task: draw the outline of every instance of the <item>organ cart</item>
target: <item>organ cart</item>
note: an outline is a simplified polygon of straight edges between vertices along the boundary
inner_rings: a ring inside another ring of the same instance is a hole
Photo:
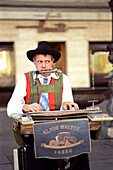
[[[91,149],[90,142],[90,138],[97,139],[101,126],[101,121],[109,120],[113,120],[113,118],[107,114],[103,114],[101,110],[97,109],[97,110],[90,109],[92,110],[82,109],[84,110],[67,111],[69,110],[63,111],[47,111],[27,113],[25,116],[18,120],[14,123],[13,128],[14,133],[18,144],[21,145],[18,156],[19,158],[19,170],[23,169],[27,170],[31,168],[32,170],[32,164],[28,166],[28,153],[26,148],[28,148],[30,144],[36,148],[32,148],[32,149],[35,153],[35,158],[48,158],[57,159],[68,158],[84,153],[90,153],[90,147]]]

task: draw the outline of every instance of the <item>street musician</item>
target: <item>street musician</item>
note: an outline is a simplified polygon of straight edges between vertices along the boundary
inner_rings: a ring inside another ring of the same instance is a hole
[[[12,96],[8,104],[7,108],[7,112],[8,116],[13,118],[16,119],[20,118],[26,114],[27,112],[31,112],[61,110],[71,110],[73,106],[75,110],[78,110],[79,108],[78,104],[74,102],[73,98],[70,84],[69,79],[67,76],[60,71],[56,69],[52,69],[53,63],[57,62],[60,58],[62,54],[58,51],[51,49],[49,43],[45,41],[41,41],[36,49],[27,51],[27,56],[29,60],[33,62],[37,70],[28,72],[21,76],[21,77],[16,86]],[[35,159],[34,153],[33,150],[33,141],[31,141],[28,148],[32,162],[29,166],[29,170],[33,169],[33,170],[37,169],[38,170],[57,170],[59,169],[64,170],[68,163],[69,163],[68,170],[90,170],[89,166],[88,155],[86,154],[82,154],[78,156],[71,158],[68,160],[46,159],[48,158]]]

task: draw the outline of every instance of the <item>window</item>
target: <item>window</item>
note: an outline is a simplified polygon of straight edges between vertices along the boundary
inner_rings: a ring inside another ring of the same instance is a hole
[[[13,43],[0,43],[0,87],[2,86],[6,87],[10,86],[14,86],[14,54],[13,47]]]
[[[13,57],[14,53],[13,55],[13,44],[11,43],[0,43],[0,76],[4,76],[5,75],[9,76],[14,75],[14,66],[13,59],[14,61]]]
[[[62,70],[63,73],[67,73],[66,72],[65,64],[66,66],[65,61],[65,43],[63,42],[51,42],[49,43],[52,49],[57,50],[61,52],[61,57],[57,62],[53,64],[53,68],[57,68]]]
[[[108,81],[109,80],[105,79],[106,74],[107,76],[108,74],[112,69],[112,65],[108,60],[109,52],[107,50],[107,44],[109,43],[104,43],[100,42],[102,43],[90,43],[90,80],[91,80],[90,82],[91,86],[108,86]]]

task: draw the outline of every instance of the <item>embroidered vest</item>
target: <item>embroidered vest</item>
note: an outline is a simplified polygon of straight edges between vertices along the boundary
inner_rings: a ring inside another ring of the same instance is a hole
[[[61,72],[58,79],[51,78],[50,84],[48,85],[41,85],[39,81],[40,80],[36,80],[36,82],[34,85],[33,81],[34,83],[33,76],[33,71],[30,72],[26,73],[25,73],[27,85],[26,88],[27,96],[25,98],[25,102],[26,104],[37,103],[35,102],[39,103],[40,99],[41,93],[48,93],[49,102],[49,106],[50,110],[59,110],[61,105],[62,99],[63,80],[63,76]]]

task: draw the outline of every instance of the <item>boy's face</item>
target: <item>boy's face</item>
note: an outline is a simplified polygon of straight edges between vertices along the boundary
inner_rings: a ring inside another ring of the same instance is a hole
[[[35,63],[36,68],[38,71],[43,70],[53,69],[52,68],[52,64],[53,66],[54,59],[52,59],[52,56],[48,54],[46,55],[41,54],[37,54],[36,56],[35,54],[35,59],[33,59],[34,65]]]

